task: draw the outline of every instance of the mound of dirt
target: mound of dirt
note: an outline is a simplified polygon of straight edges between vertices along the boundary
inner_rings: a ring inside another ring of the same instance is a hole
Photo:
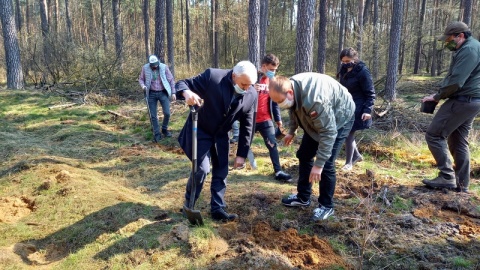
[[[10,197],[0,198],[0,222],[9,223],[15,223],[20,219],[30,214],[35,208],[35,201],[23,196],[19,198],[14,197]]]
[[[346,268],[352,268],[338,255],[334,251],[328,242],[315,236],[305,235],[299,235],[297,230],[290,228],[284,231],[276,231],[272,229],[268,223],[260,222],[254,226],[252,235],[255,237],[255,242],[264,248],[278,250],[287,257],[294,266],[304,269],[316,269],[336,266],[340,266]]]

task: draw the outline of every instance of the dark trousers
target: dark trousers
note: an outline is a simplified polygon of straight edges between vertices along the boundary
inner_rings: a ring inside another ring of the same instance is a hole
[[[227,207],[224,198],[226,190],[228,170],[229,152],[229,143],[228,134],[217,135],[215,139],[203,136],[199,131],[197,140],[198,142],[198,153],[206,153],[201,156],[199,156],[197,162],[198,166],[195,178],[197,184],[196,189],[195,200],[197,200],[200,194],[207,176],[210,172],[210,167],[212,167],[212,179],[210,188],[211,194],[211,213],[222,208]],[[191,177],[190,175],[186,189],[185,198],[187,207],[190,200],[191,184]]]
[[[281,167],[279,159],[279,155],[277,147],[277,144],[275,136],[275,131],[273,123],[271,120],[270,120],[262,122],[256,124],[256,130],[260,133],[269,152],[270,157],[274,170],[275,173],[279,171],[281,171]]]
[[[480,112],[480,102],[465,102],[452,99],[448,99],[438,110],[427,130],[425,138],[429,148],[435,160],[440,171],[439,175],[447,179],[452,179],[457,178],[458,184],[463,188],[468,188],[470,177],[470,153],[467,139],[476,115]],[[449,151],[454,160],[454,167],[449,156]]]
[[[320,195],[317,202],[324,207],[333,208],[333,199],[336,183],[336,178],[335,161],[345,140],[349,133],[354,122],[354,117],[345,125],[337,130],[337,135],[332,149],[330,158],[328,159],[323,167],[319,187],[320,191]],[[298,151],[297,152],[297,157],[299,160],[299,178],[297,186],[298,196],[301,200],[305,201],[309,200],[312,193],[312,185],[309,181],[310,172],[314,164],[314,158],[315,158],[319,143],[306,133],[304,133],[302,141]]]
[[[162,108],[163,116],[162,130],[167,130],[170,117],[170,99],[166,91],[149,91],[148,103],[150,111],[150,117],[152,120],[153,128],[154,132],[154,136],[159,136],[160,132],[158,120],[158,100],[160,103]]]

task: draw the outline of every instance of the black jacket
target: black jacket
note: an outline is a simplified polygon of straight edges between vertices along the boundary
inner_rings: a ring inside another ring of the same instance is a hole
[[[222,149],[228,152],[228,132],[235,120],[240,120],[240,131],[237,156],[246,157],[253,137],[254,131],[256,107],[258,95],[255,89],[252,85],[244,95],[235,95],[234,84],[232,80],[232,70],[215,69],[211,68],[194,77],[178,81],[176,85],[177,95],[177,99],[183,99],[182,91],[189,89],[198,95],[204,100],[203,106],[199,109],[198,116],[198,136],[212,143],[220,143]],[[191,157],[192,120],[189,116],[178,139],[182,149],[186,152],[187,156]],[[211,145],[202,145],[198,144],[198,157],[202,156],[210,149]]]

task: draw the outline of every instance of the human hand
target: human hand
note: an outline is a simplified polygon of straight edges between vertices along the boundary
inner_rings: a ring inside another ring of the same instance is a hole
[[[361,121],[366,121],[372,118],[371,114],[363,113],[361,119],[363,120]]]
[[[323,168],[318,166],[314,165],[311,170],[309,178],[309,182],[312,183],[319,182],[320,180],[321,174],[323,170]]]
[[[190,90],[186,90],[182,91],[183,98],[184,97],[187,104],[187,105],[191,106],[198,105],[196,106],[201,106],[203,100],[195,93]]]
[[[430,94],[432,95],[427,96],[421,99],[423,100],[420,101],[424,102],[429,101],[433,101],[437,102],[434,98],[435,94]]]
[[[241,168],[244,166],[245,162],[245,158],[238,156],[235,158],[234,165],[233,169],[234,167],[234,169]]]
[[[144,86],[142,87],[143,91],[147,91],[147,86]]]
[[[176,95],[174,94],[173,93],[170,97],[170,99],[172,102],[176,101]]]
[[[286,146],[290,145],[293,141],[294,135],[290,134],[287,134],[284,139],[284,143]]]
[[[283,124],[282,121],[277,121],[279,122],[276,122],[278,128],[282,128]]]

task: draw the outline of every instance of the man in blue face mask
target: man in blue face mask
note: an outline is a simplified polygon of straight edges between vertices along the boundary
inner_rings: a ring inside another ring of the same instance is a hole
[[[455,188],[460,192],[468,192],[470,176],[470,159],[469,148],[467,139],[474,120],[480,111],[480,43],[472,37],[469,27],[464,22],[453,22],[447,26],[443,35],[437,39],[445,42],[445,48],[454,51],[449,70],[437,93],[424,97],[421,102],[430,101],[438,102],[442,99],[447,99],[438,110],[426,132],[425,139],[439,169],[438,176],[432,179],[426,179],[422,181],[426,186],[434,188]],[[454,159],[453,165],[450,159],[450,154]]]

